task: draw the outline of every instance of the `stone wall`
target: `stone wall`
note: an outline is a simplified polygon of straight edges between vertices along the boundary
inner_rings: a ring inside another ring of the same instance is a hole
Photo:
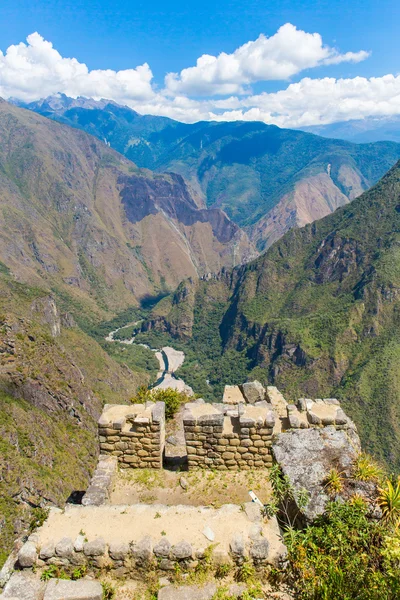
[[[334,398],[318,399],[314,400],[310,399],[300,398],[295,404],[287,404],[287,416],[290,429],[301,429],[316,428],[332,426],[337,430],[345,430],[349,429],[356,430],[356,426],[344,412],[338,400]]]
[[[153,468],[158,469],[162,468],[165,442],[165,404],[161,402],[148,402],[144,404],[122,405],[105,405],[103,412],[98,422],[98,427],[100,446],[100,453],[109,454],[117,458],[120,468]]]
[[[117,457],[110,455],[100,455],[97,466],[92,478],[89,486],[85,494],[82,499],[82,505],[87,506],[99,506],[108,502],[116,474],[117,470]]]
[[[200,468],[214,468],[220,470],[247,470],[253,468],[269,468],[272,464],[271,446],[275,418],[270,405],[265,401],[258,402],[253,405],[239,404],[235,406],[224,404],[206,404],[201,399],[185,405],[183,420],[187,451],[189,469]]]
[[[229,504],[216,509],[208,507],[186,506],[145,505],[89,507],[69,506],[64,513],[59,509],[52,509],[48,521],[31,536],[19,551],[15,567],[26,572],[34,569],[40,578],[40,572],[53,564],[68,573],[81,566],[88,568],[87,574],[95,576],[105,571],[113,578],[133,578],[142,579],[149,570],[164,573],[189,570],[198,567],[200,563],[210,561],[216,566],[221,564],[237,566],[248,560],[260,568],[271,565],[279,569],[286,559],[286,549],[281,540],[281,533],[275,516],[266,522],[258,505],[250,502],[240,506]],[[147,533],[143,536],[145,527],[138,533],[137,521],[148,522]],[[98,534],[93,536],[92,521],[98,521]],[[205,534],[213,533],[214,541],[210,542]],[[178,530],[178,522],[182,528],[182,534]]]

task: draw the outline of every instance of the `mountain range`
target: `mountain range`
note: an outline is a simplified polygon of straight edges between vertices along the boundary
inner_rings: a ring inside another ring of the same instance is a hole
[[[203,122],[185,124],[163,117],[140,115],[132,109],[102,100],[97,102],[84,98],[71,99],[63,95],[56,95],[40,101],[21,105],[30,110],[85,131],[99,138],[139,166],[161,172],[170,171],[183,176],[205,207],[221,209],[246,232],[259,251],[264,250],[291,228],[304,225],[329,214],[355,198],[372,185],[400,158],[400,144],[391,142],[358,145],[341,140],[328,139],[300,131],[284,129],[258,122]]]
[[[199,282],[185,282],[186,291],[178,290],[172,298],[165,298],[155,307],[142,335],[143,342],[155,335],[154,330],[181,339],[189,350],[189,363],[180,371],[186,382],[206,397],[221,396],[224,384],[240,383],[244,376],[278,386],[292,402],[300,397],[339,397],[357,424],[365,447],[387,464],[398,469],[400,464],[400,161],[373,188],[333,214],[302,228],[288,232],[263,255],[246,265]]]
[[[247,235],[218,208],[206,209],[179,174],[157,174],[138,167],[92,136],[1,101],[0,106],[0,137],[7,142],[0,145],[0,202],[3,224],[0,234],[0,255],[2,261],[20,281],[34,285],[46,285],[69,297],[77,303],[84,301],[92,312],[117,311],[137,303],[140,298],[173,290],[183,278],[194,277],[240,263],[255,255]]]
[[[400,142],[400,116],[394,115],[390,117],[372,117],[352,120],[323,125],[310,126],[302,128],[303,131],[310,132],[324,137],[341,139],[356,143],[367,143],[379,141],[387,141]]]

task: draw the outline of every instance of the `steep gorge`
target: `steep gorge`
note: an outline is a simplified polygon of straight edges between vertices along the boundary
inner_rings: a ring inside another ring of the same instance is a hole
[[[169,331],[188,337],[194,353],[198,350],[198,365],[192,365],[194,381],[196,372],[211,382],[210,394],[220,394],[222,384],[233,383],[229,364],[233,363],[241,378],[244,369],[249,378],[276,385],[292,400],[301,397],[340,397],[359,427],[365,446],[387,464],[398,468],[400,459],[400,162],[378,184],[351,203],[319,221],[288,233],[263,255],[249,264],[194,284],[194,289],[182,299],[182,312],[185,316],[185,330],[179,333],[179,303],[163,316],[163,322],[169,322]],[[201,344],[201,337],[208,337],[210,351]],[[214,354],[210,365],[211,350]]]

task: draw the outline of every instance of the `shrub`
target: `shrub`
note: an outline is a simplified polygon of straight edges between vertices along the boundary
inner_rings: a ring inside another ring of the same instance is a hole
[[[131,403],[144,403],[148,401],[152,401],[156,402],[160,401],[165,403],[165,414],[167,420],[171,420],[178,411],[181,405],[189,401],[188,397],[184,392],[180,392],[171,388],[148,390],[145,386],[141,386],[138,390],[136,396],[131,399]]]
[[[338,471],[336,468],[332,468],[329,473],[325,479],[325,488],[327,488],[328,492],[332,494],[336,494],[340,493],[343,489],[343,473]]]
[[[373,481],[378,481],[382,478],[383,474],[383,470],[369,455],[365,453],[361,453],[357,458],[354,465],[353,474],[354,478],[364,482]]]
[[[390,533],[384,523],[368,518],[368,508],[366,504],[346,502],[342,503],[333,502],[328,505],[326,514],[317,519],[313,524],[304,530],[284,535],[288,550],[289,565],[288,570],[289,579],[299,599],[308,600],[394,600],[400,596],[400,573],[393,560],[387,553],[387,538]]]
[[[400,522],[400,477],[394,485],[390,480],[386,480],[386,485],[382,488],[379,489],[378,503],[382,511],[383,519],[391,523],[398,525]]]

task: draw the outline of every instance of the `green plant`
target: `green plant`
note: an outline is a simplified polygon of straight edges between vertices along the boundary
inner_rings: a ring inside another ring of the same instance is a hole
[[[150,400],[156,402],[165,402],[165,415],[167,420],[172,420],[181,405],[189,401],[188,397],[184,392],[180,392],[171,388],[148,390],[145,386],[141,386],[135,396],[131,400],[132,403],[144,403]]]
[[[255,569],[253,565],[250,561],[246,560],[237,568],[235,575],[236,581],[246,583],[253,579],[255,573]]]
[[[270,468],[269,479],[272,487],[273,493],[272,499],[264,505],[264,516],[271,517],[277,515],[279,519],[284,527],[293,527],[302,512],[307,505],[309,500],[309,496],[307,491],[303,489],[299,490],[295,490],[291,484],[289,478],[283,474],[279,465],[275,464]]]
[[[32,511],[32,516],[29,525],[29,531],[30,533],[34,532],[37,528],[41,527],[46,520],[49,514],[49,508],[36,507]]]
[[[329,493],[333,494],[337,494],[343,491],[343,485],[344,481],[343,472],[339,472],[336,468],[332,468],[325,479],[324,484]]]
[[[354,464],[353,473],[354,478],[361,481],[378,481],[382,478],[383,474],[383,470],[374,459],[373,459],[366,453],[361,453],[357,458]]]
[[[61,579],[65,579],[63,580],[69,579],[69,578],[65,572],[60,566],[55,565],[51,565],[45,569],[42,573],[40,579],[43,581],[47,581],[54,578]]]
[[[226,587],[219,587],[212,597],[211,600],[235,600],[237,596],[232,596],[229,592],[228,588]]]
[[[103,591],[102,596],[102,600],[113,600],[115,597],[116,591],[114,586],[108,582],[102,582],[102,589]]]
[[[398,525],[400,522],[400,478],[398,478],[396,483],[393,484],[388,478],[384,487],[379,489],[378,503],[382,511],[383,518],[387,521]]]
[[[387,547],[387,538],[390,533],[384,520],[380,522],[369,518],[367,503],[332,502],[327,505],[326,513],[320,517],[311,525],[303,530],[285,532],[284,540],[288,550],[288,563],[287,576],[298,600],[394,600],[400,596],[400,571],[393,558],[385,554]]]
[[[82,566],[77,567],[73,570],[71,574],[71,578],[72,580],[76,580],[80,579],[86,575],[87,571],[87,567],[86,565],[82,565]]]
[[[232,569],[232,565],[228,564],[229,563],[226,563],[218,565],[215,571],[215,577],[218,579],[222,579],[228,576],[230,573]]]

